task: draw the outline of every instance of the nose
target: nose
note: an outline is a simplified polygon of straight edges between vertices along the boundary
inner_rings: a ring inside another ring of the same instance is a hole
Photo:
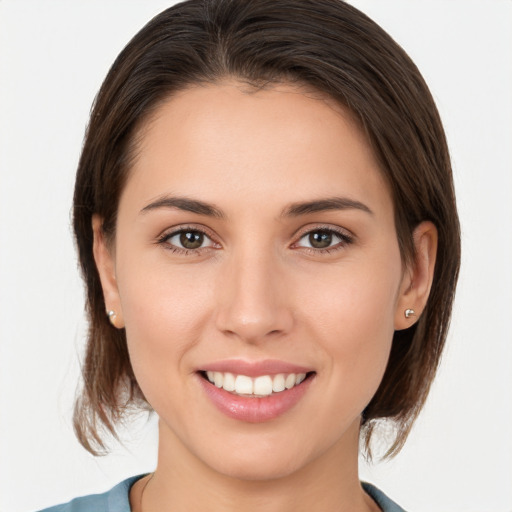
[[[234,256],[226,265],[218,287],[219,293],[219,306],[216,319],[217,328],[226,335],[237,338],[248,343],[258,343],[266,339],[278,337],[290,332],[294,322],[289,293],[286,289],[286,281],[283,270],[276,258],[269,251],[256,254]]]

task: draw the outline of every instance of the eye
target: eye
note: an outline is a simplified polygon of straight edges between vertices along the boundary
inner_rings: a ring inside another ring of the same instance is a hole
[[[300,238],[296,245],[300,247],[304,247],[309,249],[322,250],[340,248],[349,244],[352,243],[352,238],[349,236],[331,229],[317,229],[308,232]]]
[[[180,229],[180,230],[165,234],[159,239],[159,243],[166,244],[172,249],[178,251],[192,251],[215,246],[211,238],[202,231],[195,229]]]

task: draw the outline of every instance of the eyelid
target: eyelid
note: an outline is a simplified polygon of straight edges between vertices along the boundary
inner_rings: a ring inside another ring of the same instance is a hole
[[[354,242],[356,237],[352,232],[345,228],[338,226],[324,224],[314,225],[315,226],[310,225],[303,227],[295,233],[294,238],[295,242],[292,243],[291,248],[298,248],[310,251],[316,253],[327,253],[337,249],[341,249]],[[340,238],[341,241],[333,245],[326,248],[316,248],[298,245],[301,239],[310,234],[319,231],[327,232],[331,233]]]
[[[168,228],[161,232],[156,238],[155,243],[158,245],[162,245],[167,244],[166,249],[186,254],[191,253],[198,253],[202,251],[220,247],[220,243],[217,241],[217,237],[213,234],[211,230],[202,225],[188,224],[183,224]],[[204,247],[200,247],[196,249],[189,249],[171,244],[167,241],[172,237],[187,231],[193,231],[201,233],[211,241],[211,245]]]

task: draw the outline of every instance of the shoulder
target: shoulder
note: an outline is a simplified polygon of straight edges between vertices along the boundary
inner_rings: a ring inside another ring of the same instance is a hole
[[[373,485],[362,481],[362,486],[366,493],[372,497],[375,502],[379,505],[383,512],[404,512],[406,511],[393,501],[380,490]]]
[[[129,491],[131,487],[136,481],[145,475],[139,475],[127,479],[121,482],[107,492],[100,494],[94,494],[76,498],[66,503],[47,508],[38,512],[130,512],[129,495]]]

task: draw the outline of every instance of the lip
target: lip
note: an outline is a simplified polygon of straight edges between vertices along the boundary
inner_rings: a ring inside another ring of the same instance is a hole
[[[200,385],[206,395],[216,408],[225,415],[236,420],[251,423],[260,423],[276,419],[294,407],[303,397],[307,392],[315,376],[314,372],[311,368],[275,360],[266,360],[258,362],[251,362],[240,360],[226,360],[208,364],[196,372]],[[275,375],[281,373],[305,373],[309,376],[298,385],[286,390],[263,397],[240,396],[217,387],[206,379],[202,373],[207,371],[229,372],[235,374],[256,377],[262,375]]]
[[[276,375],[282,373],[286,374],[295,373],[309,373],[315,370],[311,367],[307,367],[273,359],[269,359],[260,361],[248,361],[240,359],[233,359],[229,360],[223,360],[206,364],[196,369],[198,372],[215,371],[224,373],[228,372],[239,375],[245,375],[251,377],[257,377],[261,375]]]

